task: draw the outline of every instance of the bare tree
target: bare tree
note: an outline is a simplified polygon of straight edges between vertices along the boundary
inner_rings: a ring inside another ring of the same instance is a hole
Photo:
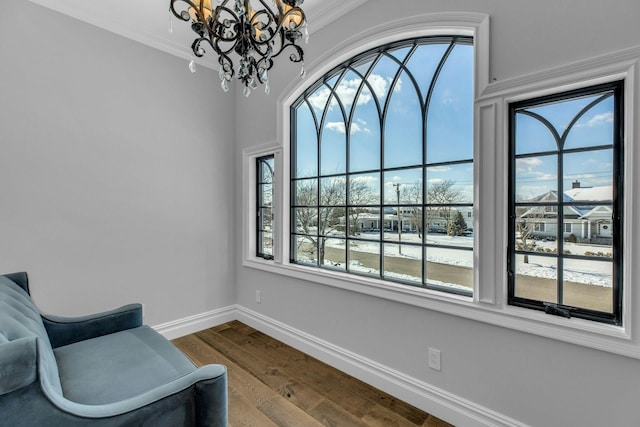
[[[417,181],[411,185],[407,185],[402,188],[403,193],[402,197],[404,201],[416,205],[411,209],[410,218],[411,224],[414,226],[418,233],[419,238],[422,238],[422,228],[423,230],[422,221],[422,181]]]
[[[452,204],[456,202],[460,202],[462,198],[462,189],[455,187],[455,182],[451,180],[444,180],[431,183],[427,188],[427,201],[430,206],[427,218],[429,226],[434,219],[438,216],[445,220],[445,227],[447,235],[451,235],[453,221],[452,212],[453,208]]]
[[[346,206],[347,186],[345,177],[321,178],[318,195],[318,180],[300,181],[296,187],[296,210],[295,214],[296,228],[306,237],[297,241],[297,249],[300,250],[305,240],[318,250],[318,259],[320,266],[326,262],[326,244],[330,235],[347,232],[346,227],[350,233],[356,230],[359,216],[367,210],[362,206],[378,203],[380,197],[373,192],[366,182],[358,180],[349,180],[349,204],[355,206],[347,212]]]
[[[524,251],[533,251],[535,244],[534,234],[539,225],[544,223],[544,219],[546,218],[544,206],[536,206],[538,207],[520,208],[516,210],[515,228],[516,238],[520,240],[516,247],[518,249]],[[526,264],[529,263],[529,255],[525,253],[523,262]]]
[[[364,213],[368,211],[364,206],[378,203],[379,197],[377,194],[373,193],[371,187],[364,181],[356,179],[351,179],[349,182],[349,203],[351,206],[348,213],[348,221],[349,219],[348,231],[349,235],[353,235],[357,230],[358,218]]]

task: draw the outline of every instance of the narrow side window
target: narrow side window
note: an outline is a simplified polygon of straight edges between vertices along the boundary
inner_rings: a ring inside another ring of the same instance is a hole
[[[586,319],[619,325],[621,321],[622,302],[623,144],[623,82],[617,82],[510,104],[510,149],[509,304],[544,311],[549,314]]]
[[[256,256],[266,259],[273,259],[273,191],[274,163],[274,154],[269,155],[256,158],[256,184],[257,194],[256,213],[257,217],[256,226],[256,235],[257,239],[256,250]]]

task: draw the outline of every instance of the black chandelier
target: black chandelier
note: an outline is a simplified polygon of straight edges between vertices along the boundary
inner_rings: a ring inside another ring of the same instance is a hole
[[[248,97],[252,90],[257,89],[259,83],[265,85],[265,94],[270,92],[268,72],[273,67],[273,59],[290,47],[293,51],[288,58],[293,62],[303,62],[303,51],[298,43],[302,39],[308,40],[307,24],[305,14],[299,6],[305,0],[270,0],[273,6],[277,6],[277,13],[262,0],[258,0],[263,8],[255,11],[250,0],[170,0],[170,10],[175,17],[186,22],[191,21],[191,28],[198,36],[192,43],[191,48],[195,57],[202,57],[205,51],[201,44],[206,41],[218,55],[219,71],[222,87],[225,92],[229,90],[229,83],[237,71],[230,56],[234,52],[240,57],[237,73],[238,78],[244,85],[244,95]],[[182,10],[176,11],[176,3],[184,3]],[[195,71],[193,57],[189,65],[191,70]],[[212,7],[212,1],[216,1],[218,6]],[[303,63],[301,77],[305,74]]]

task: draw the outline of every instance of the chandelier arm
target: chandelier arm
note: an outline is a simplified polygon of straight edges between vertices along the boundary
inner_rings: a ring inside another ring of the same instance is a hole
[[[210,38],[206,37],[202,37],[196,38],[193,42],[191,48],[193,52],[194,55],[198,57],[203,57],[205,52],[205,50],[200,48],[200,45],[203,41],[208,43],[216,52],[216,53],[220,54],[220,53],[216,48],[212,42]]]
[[[290,61],[296,63],[304,61],[304,53],[302,48],[293,41],[288,40],[284,34],[281,39],[281,43],[280,47],[277,52],[272,55],[272,58],[279,56],[283,51],[289,47],[292,47],[295,51],[289,57]],[[287,40],[287,42],[284,41]]]
[[[203,3],[200,3],[200,7],[190,0],[170,0],[170,10],[174,16],[183,21],[188,22],[191,18],[188,9],[182,10],[179,14],[175,8],[175,4],[179,2],[186,3],[190,8],[194,10],[198,17],[198,21],[206,28],[210,35],[213,33],[211,27],[205,18],[201,8]]]
[[[240,25],[241,19],[233,10],[225,6],[217,6],[210,19],[212,24],[211,26],[210,37],[219,39],[226,42],[232,41],[238,38],[240,31],[237,30],[237,26]],[[224,28],[234,28],[234,30],[230,37],[226,37]],[[231,16],[231,19],[222,17],[222,12],[227,13]]]

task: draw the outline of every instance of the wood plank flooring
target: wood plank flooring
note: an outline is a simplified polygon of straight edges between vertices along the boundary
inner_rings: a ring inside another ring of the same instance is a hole
[[[240,322],[234,321],[174,340],[174,344],[179,348],[198,366],[210,363],[222,363],[228,367],[229,399],[229,427],[247,426],[279,426],[308,427],[318,426],[427,427],[451,427],[451,425],[323,363]]]

